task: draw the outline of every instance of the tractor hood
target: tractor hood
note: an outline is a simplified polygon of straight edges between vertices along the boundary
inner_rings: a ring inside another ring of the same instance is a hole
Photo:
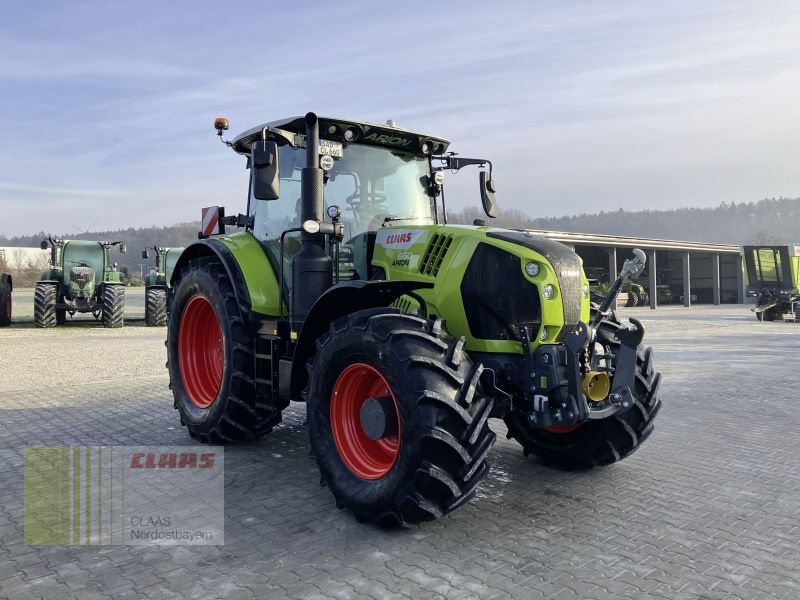
[[[98,284],[102,282],[103,275],[107,266],[106,261],[106,250],[103,245],[97,242],[77,240],[65,241],[60,253],[60,259],[62,268],[65,273],[69,273],[75,267],[89,267],[93,272],[93,283]]]
[[[381,279],[428,282],[434,284],[432,290],[420,290],[418,295],[427,305],[418,309],[429,314],[447,314],[450,332],[467,337],[469,350],[519,352],[519,329],[526,326],[533,343],[558,343],[565,332],[574,330],[578,323],[589,319],[590,296],[580,257],[567,246],[529,232],[460,225],[398,226],[381,228],[376,235],[372,265],[375,270],[371,276]],[[400,308],[415,310],[413,306]]]

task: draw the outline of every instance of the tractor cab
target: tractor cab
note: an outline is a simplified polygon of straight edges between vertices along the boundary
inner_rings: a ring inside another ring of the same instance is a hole
[[[439,222],[435,201],[441,187],[434,180],[436,170],[433,157],[444,153],[449,144],[447,140],[398,128],[390,122],[382,125],[322,117],[317,121],[320,133],[319,156],[323,189],[321,211],[312,216],[318,220],[337,221],[341,226],[341,239],[333,280],[368,279],[372,276],[370,266],[377,230],[398,223],[404,225],[432,225]],[[269,123],[252,129],[235,138],[231,145],[235,151],[247,157],[251,172],[247,213],[252,219],[254,235],[265,242],[273,262],[279,267],[281,236],[288,230],[283,249],[284,273],[289,280],[289,264],[300,248],[303,221],[302,172],[307,166],[306,119],[301,116]],[[253,144],[260,140],[273,141],[277,147],[277,178],[275,199],[259,200],[258,193],[259,165],[253,162]]]
[[[800,265],[800,246],[744,246],[743,250],[747,284],[747,295],[756,298],[756,306],[752,309],[760,321],[777,319],[798,320],[800,316]]]

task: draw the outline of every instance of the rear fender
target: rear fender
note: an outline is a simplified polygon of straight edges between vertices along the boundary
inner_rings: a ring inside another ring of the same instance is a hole
[[[312,357],[317,339],[329,330],[330,324],[339,318],[357,311],[390,305],[398,297],[418,289],[433,287],[433,283],[404,281],[355,280],[340,283],[328,289],[314,304],[300,331],[292,361],[290,392],[290,397],[298,401],[308,382],[307,362]]]
[[[176,284],[180,277],[183,267],[196,258],[209,257],[217,258],[223,266],[233,286],[242,319],[247,326],[251,326],[255,324],[250,322],[251,308],[251,299],[242,272],[235,255],[226,245],[214,238],[207,238],[196,242],[185,248],[176,263],[170,280],[169,287],[174,290]]]

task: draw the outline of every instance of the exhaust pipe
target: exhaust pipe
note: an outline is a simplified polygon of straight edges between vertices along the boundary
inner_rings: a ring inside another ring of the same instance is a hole
[[[308,220],[321,221],[323,212],[323,171],[319,166],[319,125],[317,117],[314,113],[310,112],[305,115],[306,129],[306,165],[301,174],[301,193],[302,197],[301,214],[301,224]],[[312,238],[321,244],[325,243],[323,238],[303,232],[303,239]]]
[[[315,302],[332,284],[332,261],[325,251],[325,237],[317,233],[309,233],[304,230],[301,235],[301,248],[292,261],[291,321],[293,330],[299,328],[306,318]],[[305,117],[306,127],[306,167],[301,170],[301,225],[309,220],[322,222],[324,185],[323,178],[323,171],[319,166],[319,125],[317,116],[310,111]]]

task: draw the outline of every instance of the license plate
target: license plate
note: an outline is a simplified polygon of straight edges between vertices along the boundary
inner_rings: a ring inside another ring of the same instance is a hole
[[[328,155],[337,158],[341,158],[343,155],[343,147],[342,143],[320,139],[319,142],[319,155]]]

